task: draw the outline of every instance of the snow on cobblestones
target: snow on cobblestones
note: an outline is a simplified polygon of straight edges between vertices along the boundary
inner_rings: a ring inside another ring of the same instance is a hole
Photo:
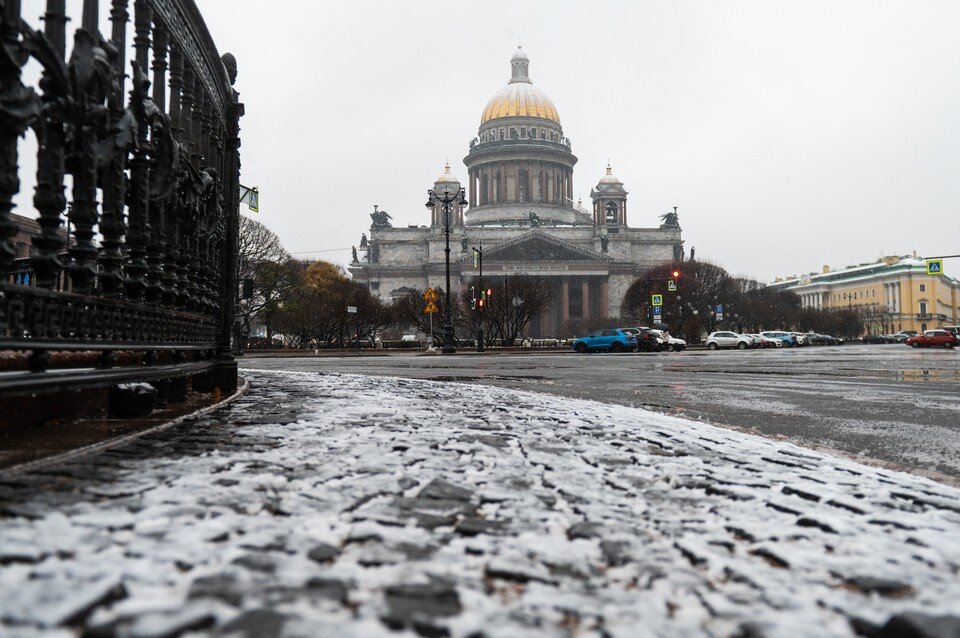
[[[93,457],[0,479],[0,634],[121,636],[201,635],[546,637],[907,635],[903,627],[924,626],[935,635],[956,636],[960,630],[960,491],[914,476],[873,468],[792,445],[633,408],[479,386],[355,376],[249,371],[253,389],[245,398],[215,414]]]

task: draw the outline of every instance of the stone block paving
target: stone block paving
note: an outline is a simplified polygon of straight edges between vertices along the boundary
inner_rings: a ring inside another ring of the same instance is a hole
[[[464,638],[694,636],[960,636],[960,491],[919,477],[874,468],[764,438],[631,408],[479,386],[355,376],[250,371],[251,392],[218,413],[101,454],[25,474],[0,477],[0,636],[112,636],[455,636]]]

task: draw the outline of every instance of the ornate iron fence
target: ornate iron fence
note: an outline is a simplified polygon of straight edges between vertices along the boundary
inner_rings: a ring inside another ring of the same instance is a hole
[[[230,53],[220,57],[194,0],[84,0],[81,16],[67,16],[65,0],[47,0],[42,32],[21,17],[21,0],[0,0],[0,276],[0,348],[0,395],[104,386],[123,381],[150,381],[193,376],[194,388],[231,390],[236,387],[236,364],[229,351],[236,287],[239,156],[239,120],[244,110],[233,87],[237,63]],[[31,133],[38,144],[34,209],[41,230],[31,239],[30,276],[13,277],[21,267],[14,251],[14,198],[20,190],[18,140]],[[51,352],[91,352],[94,363],[57,364]],[[32,59],[43,68],[38,90],[24,84],[22,69]],[[98,30],[100,5],[109,6],[110,37]],[[70,18],[78,25],[68,50],[66,24]],[[66,220],[71,231],[67,242],[61,227]],[[128,44],[128,24],[133,17],[132,40]]]

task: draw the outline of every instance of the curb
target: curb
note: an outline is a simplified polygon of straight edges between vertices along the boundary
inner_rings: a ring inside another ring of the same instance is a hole
[[[242,378],[243,384],[236,389],[235,393],[215,404],[207,406],[188,414],[181,415],[164,423],[139,431],[105,441],[94,443],[48,457],[31,461],[0,470],[0,478],[14,475],[42,468],[121,446],[144,436],[166,430],[192,419],[209,414],[230,404],[248,391],[250,384],[247,379]]]

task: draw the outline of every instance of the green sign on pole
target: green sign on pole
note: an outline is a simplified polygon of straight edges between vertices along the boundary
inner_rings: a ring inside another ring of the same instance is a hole
[[[663,305],[663,296],[660,294],[653,294],[652,297],[652,306],[658,307]]]

